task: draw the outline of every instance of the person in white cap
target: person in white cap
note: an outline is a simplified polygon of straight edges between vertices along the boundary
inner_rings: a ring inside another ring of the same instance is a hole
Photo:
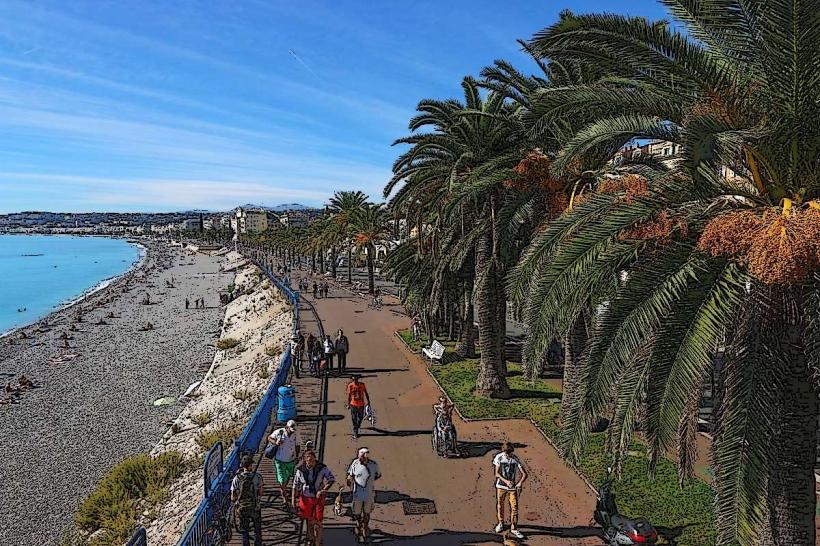
[[[357,523],[356,534],[360,543],[365,543],[369,535],[369,519],[375,503],[375,487],[374,482],[382,477],[378,463],[369,457],[369,450],[366,446],[358,450],[358,457],[352,461],[347,473],[347,485],[352,488],[352,510]]]
[[[288,420],[285,427],[274,430],[269,439],[274,444],[278,447],[274,459],[274,463],[278,485],[281,493],[283,501],[287,507],[287,487],[290,480],[293,476],[300,453],[301,443],[295,420]]]

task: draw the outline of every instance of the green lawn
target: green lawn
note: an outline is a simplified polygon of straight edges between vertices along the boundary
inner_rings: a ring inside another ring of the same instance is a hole
[[[625,462],[622,477],[613,487],[619,507],[626,515],[646,516],[655,526],[677,530],[677,544],[691,546],[712,546],[715,540],[712,505],[713,493],[707,484],[696,480],[680,489],[675,466],[668,458],[659,462],[655,480],[648,480],[646,460],[643,456],[630,456]],[[550,401],[560,397],[560,393],[544,382],[532,384],[523,377],[519,365],[510,364],[508,381],[513,392],[512,400],[496,400],[475,397],[473,391],[478,373],[478,360],[471,359],[431,367],[431,371],[464,416],[468,418],[498,418],[511,417],[530,418],[554,441],[560,429],[555,422],[561,405]],[[605,434],[593,434],[588,444],[585,456],[579,465],[582,473],[594,483],[601,483],[610,461],[605,449]],[[645,455],[645,446],[636,440],[632,450]],[[590,517],[594,507],[590,505]]]

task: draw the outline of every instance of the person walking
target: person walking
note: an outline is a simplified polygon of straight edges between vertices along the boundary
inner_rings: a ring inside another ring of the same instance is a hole
[[[289,420],[284,427],[275,429],[269,437],[269,441],[278,447],[274,459],[274,465],[278,484],[281,494],[282,501],[287,507],[287,486],[294,474],[296,466],[296,463],[299,458],[301,447],[301,440],[294,420]]]
[[[370,534],[369,525],[370,516],[375,503],[375,481],[381,478],[380,469],[378,463],[369,457],[369,450],[366,446],[358,449],[357,458],[352,461],[347,473],[347,485],[352,488],[352,511],[357,523],[356,533],[359,543],[366,543]]]
[[[317,297],[318,299],[318,286],[316,282],[317,281],[313,281],[312,286],[313,297],[316,299]]]
[[[314,375],[318,375],[317,362],[317,352],[316,350],[317,340],[313,333],[309,333],[306,340],[306,353],[308,360],[310,373]]]
[[[365,405],[370,403],[369,395],[365,383],[361,382],[359,374],[353,374],[351,383],[348,384],[346,391],[347,400],[346,407],[350,409],[352,422],[353,434],[353,439],[358,439],[359,431],[364,415]]]
[[[307,546],[322,546],[322,526],[326,494],[332,487],[335,482],[335,478],[330,470],[322,463],[318,461],[315,452],[311,450],[306,450],[303,458],[304,462],[297,469],[294,477],[291,500],[291,504],[297,512],[299,517],[306,522],[307,530]]]
[[[335,347],[330,335],[326,335],[323,344],[323,355],[326,362],[326,370],[329,374],[333,369],[333,356],[335,351]]]
[[[241,533],[243,546],[250,546],[249,532],[251,523],[254,528],[254,546],[262,546],[261,511],[261,500],[264,483],[261,475],[254,471],[254,459],[252,455],[244,455],[241,460],[241,466],[240,470],[233,479],[231,485],[231,500],[234,505],[239,517],[239,529]]]
[[[340,375],[346,373],[346,356],[349,350],[349,340],[344,334],[343,330],[339,328],[335,342],[335,346],[337,357],[337,363]]]
[[[508,442],[504,442],[501,447],[501,452],[497,454],[493,460],[493,464],[495,468],[497,509],[497,524],[494,532],[501,533],[504,528],[504,517],[505,505],[509,502],[510,510],[510,533],[514,538],[522,539],[526,537],[517,529],[520,497],[522,484],[527,479],[527,474],[520,460],[514,453],[514,446]]]
[[[323,296],[324,298],[328,298],[329,296],[329,284],[328,282],[324,282],[323,287]]]

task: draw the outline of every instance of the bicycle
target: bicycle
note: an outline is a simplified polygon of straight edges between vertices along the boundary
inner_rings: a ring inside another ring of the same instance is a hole
[[[372,301],[368,304],[368,308],[378,309],[382,307],[382,298],[380,297],[373,297]]]

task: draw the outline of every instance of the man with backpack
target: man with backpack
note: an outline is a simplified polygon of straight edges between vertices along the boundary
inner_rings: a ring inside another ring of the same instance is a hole
[[[244,455],[241,460],[241,468],[234,478],[231,485],[231,500],[239,517],[239,529],[242,535],[242,546],[250,546],[249,529],[251,522],[254,527],[254,546],[262,546],[261,511],[261,500],[263,489],[263,480],[261,475],[254,471],[254,459],[252,455]]]
[[[307,530],[307,546],[322,546],[322,525],[326,494],[332,487],[335,482],[335,478],[331,472],[325,465],[318,461],[315,452],[311,450],[306,450],[303,457],[303,463],[297,468],[293,483],[291,504],[298,512],[299,517],[306,522]],[[299,500],[297,506],[297,495]]]
[[[357,458],[352,461],[347,474],[347,485],[352,488],[352,511],[357,523],[356,532],[359,543],[366,543],[370,534],[369,527],[370,514],[375,504],[375,481],[381,478],[380,468],[377,462],[369,458],[369,450],[366,446],[358,449]]]

